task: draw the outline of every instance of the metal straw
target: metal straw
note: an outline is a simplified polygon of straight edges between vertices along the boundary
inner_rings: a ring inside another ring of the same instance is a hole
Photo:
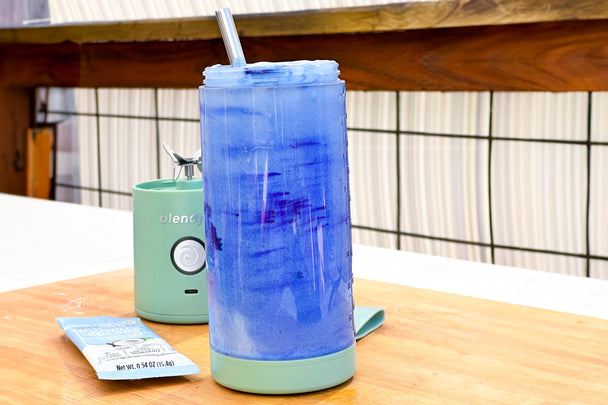
[[[221,33],[228,55],[231,65],[236,66],[242,66],[246,64],[245,57],[240,42],[239,38],[230,8],[223,8],[216,11],[216,18],[218,22]]]

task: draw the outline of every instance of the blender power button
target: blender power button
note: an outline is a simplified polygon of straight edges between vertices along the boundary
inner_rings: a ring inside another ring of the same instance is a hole
[[[177,270],[182,273],[188,275],[193,275],[202,271],[206,265],[206,251],[204,242],[197,238],[193,237],[183,237],[176,241],[172,247],[170,256],[172,263]]]

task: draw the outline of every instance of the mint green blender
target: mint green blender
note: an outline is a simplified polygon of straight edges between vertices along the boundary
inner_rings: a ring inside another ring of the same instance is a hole
[[[206,271],[207,267],[204,228],[203,189],[201,177],[194,177],[195,167],[200,165],[200,156],[185,158],[176,153],[165,144],[165,149],[175,163],[173,178],[148,181],[134,185],[133,190],[134,247],[134,282],[135,310],[139,316],[157,322],[180,324],[195,324],[208,322],[208,313]],[[179,177],[183,170],[185,176]]]

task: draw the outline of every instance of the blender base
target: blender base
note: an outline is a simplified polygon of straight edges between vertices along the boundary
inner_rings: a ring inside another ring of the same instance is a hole
[[[341,384],[353,376],[356,369],[356,356],[355,343],[349,347],[338,352],[323,356],[305,359],[280,361],[266,361],[243,359],[223,355],[212,350],[210,354],[212,377],[221,385],[239,391],[262,394],[293,394],[321,390]]]
[[[161,323],[176,324],[204,324],[208,323],[209,318],[208,314],[192,315],[169,315],[153,313],[141,310],[136,307],[135,310],[137,315],[148,320]]]

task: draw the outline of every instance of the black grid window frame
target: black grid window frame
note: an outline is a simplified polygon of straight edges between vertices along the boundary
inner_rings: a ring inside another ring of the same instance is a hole
[[[353,228],[395,235],[397,249],[401,251],[401,240],[402,236],[481,247],[490,249],[492,264],[496,264],[495,253],[497,249],[502,249],[515,251],[556,255],[566,257],[585,259],[585,277],[591,277],[591,260],[608,261],[608,256],[591,254],[590,221],[591,195],[591,165],[592,147],[608,147],[608,142],[592,141],[592,108],[593,92],[587,92],[586,140],[571,140],[539,138],[520,138],[495,136],[493,129],[493,110],[494,92],[490,91],[490,98],[488,135],[479,135],[444,133],[402,130],[400,119],[400,92],[395,92],[396,120],[395,130],[386,130],[363,128],[347,128],[353,135],[358,132],[390,134],[395,136],[396,149],[395,154],[397,180],[396,185],[397,210],[396,230],[378,228],[353,224]],[[585,253],[579,253],[548,249],[540,249],[522,246],[498,244],[494,241],[494,230],[492,208],[492,172],[493,146],[495,141],[520,142],[551,144],[577,145],[586,147],[585,246]],[[487,166],[489,213],[488,211],[489,237],[490,242],[458,239],[415,233],[401,229],[401,181],[400,177],[401,167],[400,146],[402,137],[412,137],[413,136],[434,137],[484,140],[488,142],[488,159]]]
[[[191,118],[184,118],[161,116],[159,114],[159,107],[158,88],[154,88],[154,115],[141,115],[123,114],[101,113],[99,102],[99,88],[93,88],[95,103],[95,112],[85,112],[45,109],[40,111],[46,117],[54,115],[68,117],[75,117],[79,116],[90,117],[94,117],[96,130],[95,135],[97,154],[97,187],[91,187],[74,184],[55,182],[55,187],[63,187],[71,189],[97,192],[98,196],[98,206],[103,208],[103,195],[116,195],[132,197],[132,192],[128,192],[112,189],[102,188],[102,169],[101,134],[100,123],[102,118],[112,118],[153,121],[155,124],[155,159],[156,177],[161,178],[160,122],[165,121],[199,123],[199,119]],[[47,104],[43,104],[43,109],[46,105]]]
[[[585,259],[585,276],[591,277],[591,260],[608,261],[608,256],[591,254],[590,225],[591,185],[591,159],[593,147],[608,147],[608,142],[592,141],[591,132],[593,92],[587,92],[587,123],[585,140],[572,140],[537,138],[519,138],[495,136],[493,132],[493,108],[494,92],[490,92],[489,122],[488,135],[443,133],[403,130],[400,120],[400,92],[394,91],[396,114],[395,130],[389,130],[370,128],[348,127],[349,136],[357,136],[357,133],[370,133],[387,134],[395,137],[396,204],[396,220],[395,229],[389,229],[353,224],[351,228],[395,236],[397,249],[401,250],[401,237],[407,237],[489,248],[491,253],[491,263],[495,265],[495,253],[497,249],[546,254]],[[577,145],[586,147],[586,193],[585,216],[585,253],[581,253],[499,244],[495,243],[492,208],[492,172],[493,146],[496,141]],[[488,157],[487,168],[488,172],[489,230],[489,242],[458,239],[410,232],[401,228],[401,180],[400,176],[402,163],[400,153],[401,140],[405,137],[431,137],[471,139],[488,141]],[[103,194],[109,194],[133,197],[132,193],[102,188],[100,118],[118,118],[140,120],[151,120],[155,121],[156,152],[156,175],[160,179],[160,121],[177,121],[198,123],[200,119],[159,116],[158,89],[154,89],[155,114],[154,116],[100,113],[99,102],[99,88],[94,88],[95,104],[95,112],[87,113],[72,111],[44,110],[44,117],[54,114],[62,116],[87,116],[96,118],[96,128],[98,187],[88,187],[80,185],[57,182],[54,186],[98,192],[98,206],[103,207]]]

